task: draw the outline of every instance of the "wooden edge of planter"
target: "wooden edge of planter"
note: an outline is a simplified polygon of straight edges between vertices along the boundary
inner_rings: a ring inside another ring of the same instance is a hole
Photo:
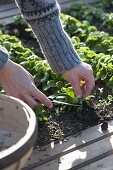
[[[78,167],[83,167],[97,161],[107,157],[113,154],[113,148],[111,144],[109,143],[112,142],[113,144],[113,120],[112,120],[108,122],[108,130],[104,131],[101,130],[101,124],[97,125],[85,130],[80,134],[79,133],[77,137],[73,135],[66,138],[65,138],[64,142],[62,141],[57,142],[59,143],[52,142],[52,143],[45,146],[40,147],[36,149],[34,149],[29,161],[28,161],[26,166],[22,169],[25,170],[34,170],[37,168],[40,170],[48,170],[56,167],[60,167],[61,169],[59,170],[63,170],[63,166],[65,168],[67,163],[69,166],[68,162],[72,163],[73,161],[73,168],[78,169],[80,168]],[[81,156],[83,152],[88,152],[88,155],[86,155],[86,158],[83,158],[83,161]],[[79,156],[81,157],[80,162],[79,161]],[[93,157],[93,152],[95,153]]]
[[[18,8],[14,2],[12,2],[9,4],[0,5],[0,23],[4,25],[9,24],[14,22],[14,16],[20,15],[20,12]],[[65,12],[68,11],[71,5],[77,3],[81,3],[81,2],[89,4],[94,3],[98,2],[96,1],[98,0],[84,0],[86,1],[82,0],[58,0],[58,2],[61,7],[61,12]]]

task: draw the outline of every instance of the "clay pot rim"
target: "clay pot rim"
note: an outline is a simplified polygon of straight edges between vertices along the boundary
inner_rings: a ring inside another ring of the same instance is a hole
[[[0,152],[0,169],[3,168],[5,168],[13,163],[25,155],[27,151],[29,151],[33,145],[36,139],[37,133],[37,122],[35,114],[33,110],[25,103],[19,99],[16,98],[11,96],[3,95],[0,94],[0,99],[1,99],[5,100],[14,102],[16,105],[17,103],[22,106],[23,106],[24,109],[26,114],[26,117],[29,116],[29,118],[27,118],[29,124],[27,130],[26,128],[26,133],[16,144],[12,146],[7,149]]]

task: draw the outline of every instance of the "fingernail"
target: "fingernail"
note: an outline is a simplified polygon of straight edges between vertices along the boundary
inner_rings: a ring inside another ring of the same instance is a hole
[[[52,107],[53,107],[53,103],[49,105],[50,110]]]
[[[79,95],[76,97],[80,98],[83,96]]]

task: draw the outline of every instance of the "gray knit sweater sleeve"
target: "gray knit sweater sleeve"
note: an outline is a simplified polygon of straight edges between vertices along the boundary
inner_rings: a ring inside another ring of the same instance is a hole
[[[64,30],[61,23],[59,15],[59,9],[56,0],[16,0],[21,12],[25,18],[31,26],[38,40],[41,47],[42,51],[47,59],[49,64],[53,70],[54,71],[58,73],[62,73],[80,64],[81,60],[80,58],[74,49],[71,43],[70,39]]]
[[[0,47],[0,69],[7,63],[9,56],[8,52],[1,46]]]

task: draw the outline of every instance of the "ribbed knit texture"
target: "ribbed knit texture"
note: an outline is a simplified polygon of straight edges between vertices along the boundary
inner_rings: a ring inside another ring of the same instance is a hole
[[[66,33],[63,29],[62,24],[59,17],[59,10],[57,2],[54,0],[16,0],[21,11],[24,17],[28,22],[31,26],[38,40],[45,57],[47,58],[48,62],[53,70],[54,71],[58,73],[62,73],[73,68],[74,67],[80,64],[81,60],[80,58],[74,49],[71,43],[70,39]]]
[[[0,69],[7,63],[9,56],[8,52],[1,46],[0,47]]]

